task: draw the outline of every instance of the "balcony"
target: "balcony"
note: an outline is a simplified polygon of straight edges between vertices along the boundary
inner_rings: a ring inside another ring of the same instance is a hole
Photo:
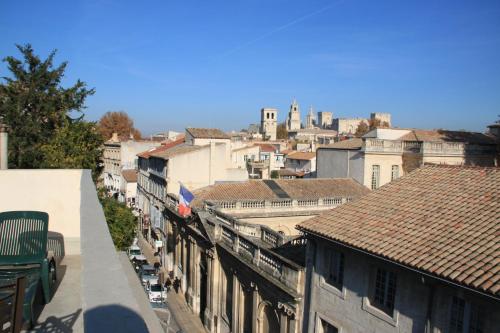
[[[54,296],[49,304],[35,306],[36,322],[33,332],[163,332],[161,325],[149,303],[137,277],[125,254],[117,252],[114,248],[89,170],[0,170],[0,181],[3,190],[0,199],[0,211],[21,210],[37,210],[49,213],[49,250],[53,251],[58,262],[57,269],[58,281]]]
[[[262,169],[269,168],[270,162],[269,160],[253,161],[255,160],[247,160],[247,165],[249,168],[258,169]]]

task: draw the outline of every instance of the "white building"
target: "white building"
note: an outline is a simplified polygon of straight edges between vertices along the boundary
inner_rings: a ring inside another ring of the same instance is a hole
[[[332,112],[329,112],[321,111],[317,113],[318,115],[318,121],[317,123],[318,127],[325,129],[327,129],[331,127],[332,126],[333,116]]]
[[[315,126],[315,118],[312,106],[311,106],[309,110],[309,112],[307,116],[306,117],[306,124],[305,128],[308,129],[313,129]]]

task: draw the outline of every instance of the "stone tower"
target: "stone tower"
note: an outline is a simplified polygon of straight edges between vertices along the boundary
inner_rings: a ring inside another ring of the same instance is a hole
[[[296,131],[300,129],[301,127],[301,122],[299,106],[296,100],[294,99],[290,107],[290,109],[287,120],[287,131]]]
[[[309,112],[307,116],[306,117],[306,129],[310,129],[314,128],[315,122],[315,117],[313,112],[313,108],[312,106],[309,108]]]
[[[328,112],[323,111],[319,112],[318,113],[318,120],[317,125],[321,128],[330,128],[332,125],[333,116],[332,112]]]
[[[271,140],[276,140],[277,126],[277,116],[278,110],[273,108],[261,108],[261,133],[264,139]]]

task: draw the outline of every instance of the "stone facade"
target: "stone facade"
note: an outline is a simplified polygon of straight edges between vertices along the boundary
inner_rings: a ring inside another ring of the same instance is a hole
[[[301,119],[299,106],[296,100],[294,99],[290,107],[290,108],[287,119],[287,130],[288,132],[300,130],[301,126]]]
[[[317,125],[321,128],[325,129],[329,129],[332,126],[333,116],[332,112],[329,112],[321,111],[317,113],[318,115],[318,120]]]
[[[368,119],[364,118],[334,118],[332,124],[332,129],[336,131],[340,134],[354,134],[356,131],[358,127],[361,122],[366,122],[364,123],[368,124]]]
[[[309,112],[307,116],[306,117],[306,124],[305,128],[308,129],[313,129],[315,126],[316,119],[315,118],[312,106],[311,106],[309,110]]]
[[[270,108],[262,108],[261,111],[261,133],[264,139],[270,140],[272,141],[276,140],[278,110]]]
[[[468,141],[455,134],[451,135],[449,139],[431,137],[423,138],[415,138],[410,130],[382,129],[377,129],[366,134],[360,142],[358,146],[345,148],[343,142],[317,148],[317,178],[328,178],[351,177],[369,188],[374,189],[406,174],[425,164],[472,165],[492,166],[496,164],[496,148],[493,140],[480,133],[469,133],[478,135],[479,141]]]
[[[307,278],[306,287],[306,310],[304,314],[303,332],[324,332],[325,322],[333,328],[332,332],[429,332],[438,333],[451,332],[450,327],[453,297],[465,301],[466,307],[473,309],[487,309],[481,318],[483,332],[499,332],[500,324],[497,319],[500,315],[500,303],[493,299],[415,272],[334,243],[310,235],[308,239],[306,263]],[[374,301],[376,274],[378,267],[395,274],[395,292],[393,309],[381,309]],[[331,274],[329,263],[333,253],[343,255],[343,283],[328,281]],[[472,319],[468,317],[468,322]]]
[[[167,259],[166,266],[171,272],[171,277],[181,280],[180,289],[192,311],[199,316],[208,332],[277,332],[288,333],[301,331],[303,310],[305,243],[304,239],[295,233],[289,233],[298,222],[344,203],[365,193],[363,186],[347,180],[322,182],[334,192],[338,191],[346,193],[345,197],[310,199],[288,198],[262,199],[265,192],[256,187],[257,182],[264,188],[274,187],[264,181],[251,181],[246,184],[222,184],[194,192],[195,198],[192,217],[182,217],[177,214],[177,197],[169,194],[165,203],[165,232],[167,236]],[[319,186],[319,180],[297,180],[281,183],[279,195],[290,194],[301,184]],[[255,196],[253,200],[235,199],[243,192],[248,198]],[[221,194],[226,199],[221,201]],[[242,186],[248,188],[244,192]]]
[[[115,133],[112,138],[104,143],[103,160],[104,167],[102,176],[104,185],[110,194],[116,194],[119,200],[124,201],[124,197],[120,195],[122,176],[122,170],[125,169],[129,170],[137,168],[137,154],[143,151],[159,146],[160,142],[146,140],[138,141],[132,140],[120,141]]]

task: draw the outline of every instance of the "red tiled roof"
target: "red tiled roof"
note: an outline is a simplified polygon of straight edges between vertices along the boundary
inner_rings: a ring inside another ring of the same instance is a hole
[[[328,197],[349,197],[356,198],[370,192],[367,188],[350,178],[338,178],[334,179],[285,179],[263,180],[251,180],[242,182],[228,183],[221,183],[195,190],[193,193],[195,197],[193,205],[198,206],[202,204],[204,200],[224,201],[239,200],[270,200],[282,198],[303,199],[316,199]]]
[[[193,136],[193,138],[209,139],[230,139],[230,136],[218,129],[210,128],[185,128],[187,129],[185,130]]]
[[[185,142],[185,138],[184,134],[178,136],[176,140],[169,140],[157,147],[137,154],[138,157],[147,158],[148,158],[153,154],[159,153],[167,150],[171,148],[184,143]]]
[[[130,170],[122,170],[122,175],[125,180],[129,183],[137,182],[137,171],[132,169]]]
[[[317,157],[315,152],[294,152],[287,155],[287,159],[302,160],[311,160]]]
[[[496,168],[429,165],[421,168],[400,179],[387,184],[354,202],[343,205],[333,210],[299,224],[298,229],[318,235],[360,249],[401,264],[495,296],[500,296],[500,169]]]
[[[277,150],[276,146],[275,146],[271,144],[265,144],[259,143],[258,146],[260,146],[260,150],[263,152],[275,152]]]

